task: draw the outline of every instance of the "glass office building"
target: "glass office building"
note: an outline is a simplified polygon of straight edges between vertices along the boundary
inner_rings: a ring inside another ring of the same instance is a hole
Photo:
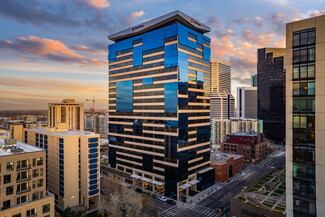
[[[203,35],[211,29],[180,11],[176,11],[109,36],[115,43],[108,46],[109,52],[109,150],[109,161],[110,167],[130,174],[134,185],[146,191],[178,199],[185,200],[187,196],[194,195],[210,186],[214,183],[213,168],[209,167],[210,163],[210,68],[210,38]]]
[[[285,48],[263,48],[258,50],[257,73],[257,119],[263,120],[263,131],[267,139],[271,140],[277,143],[284,143],[285,139],[285,77],[284,64]]]

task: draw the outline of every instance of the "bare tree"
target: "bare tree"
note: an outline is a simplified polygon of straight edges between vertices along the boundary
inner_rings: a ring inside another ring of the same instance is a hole
[[[132,189],[127,187],[120,184],[116,181],[111,179],[106,178],[102,180],[102,190],[105,192],[102,195],[102,201],[101,203],[104,209],[113,208],[114,212],[124,217],[137,217],[141,214],[143,206],[141,195],[137,193]]]

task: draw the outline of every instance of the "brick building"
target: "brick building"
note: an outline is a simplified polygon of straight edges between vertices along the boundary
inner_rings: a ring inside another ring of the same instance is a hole
[[[228,133],[226,142],[222,143],[221,142],[220,151],[222,152],[234,154],[244,155],[245,159],[246,162],[250,162],[253,163],[260,160],[265,158],[267,155],[267,142],[264,137],[265,136],[261,133],[254,133],[241,132],[237,133],[229,134]]]
[[[219,152],[212,152],[211,157],[211,164],[215,169],[215,181],[218,182],[224,182],[228,180],[231,177],[235,175],[240,173],[243,170],[244,166],[244,162],[245,160],[243,155],[239,155],[233,154],[224,153],[217,151]]]

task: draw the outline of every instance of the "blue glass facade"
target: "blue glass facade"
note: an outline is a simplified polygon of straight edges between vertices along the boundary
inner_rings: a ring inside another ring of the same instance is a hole
[[[180,23],[177,23],[123,40],[108,46],[109,52],[109,134],[110,138],[109,157],[109,163],[112,168],[127,170],[132,173],[145,174],[149,172],[157,175],[151,178],[164,183],[165,196],[178,198],[177,186],[188,179],[189,175],[195,174],[209,166],[210,140],[210,109],[209,105],[210,83],[210,39],[202,34]],[[209,178],[200,180],[202,184],[197,186],[197,190],[203,190],[214,182],[213,175]]]
[[[99,188],[98,175],[97,177],[99,165],[98,164],[98,154],[99,142],[97,137],[95,138],[90,138],[88,139],[88,143],[89,163],[89,167],[88,165],[89,171],[89,196],[91,196],[95,195],[99,193]]]

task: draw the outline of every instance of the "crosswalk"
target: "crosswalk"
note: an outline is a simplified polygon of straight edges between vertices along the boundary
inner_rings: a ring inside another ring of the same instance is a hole
[[[203,216],[213,217],[217,217],[218,215],[217,211],[207,208],[203,206],[197,205],[195,205],[190,208],[190,209],[196,212],[201,214]]]
[[[184,211],[185,209],[180,207],[174,206],[170,207],[170,208],[165,210],[162,212],[163,216],[166,216],[171,217],[176,216]]]
[[[189,208],[193,214],[193,216],[208,217],[217,217],[219,216],[217,211],[210,209],[200,205],[194,205]],[[174,206],[167,209],[162,212],[162,216],[167,217],[184,216],[183,213],[185,210],[185,208]]]

